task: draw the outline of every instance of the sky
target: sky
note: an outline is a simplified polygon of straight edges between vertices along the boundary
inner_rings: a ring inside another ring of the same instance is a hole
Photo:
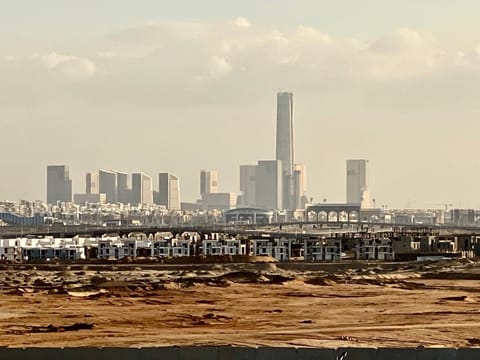
[[[477,136],[480,131],[480,3],[476,0],[348,0],[327,1],[319,0],[175,0],[82,0],[0,0],[0,137],[3,152],[0,158],[0,199],[46,199],[46,165],[69,164],[76,194],[84,191],[84,173],[102,168],[144,172],[156,178],[157,172],[170,171],[180,176],[182,201],[195,201],[199,196],[199,170],[218,169],[220,191],[239,192],[239,166],[275,157],[276,93],[281,90],[294,92],[296,161],[307,165],[308,195],[317,201],[345,202],[345,163],[347,159],[370,159],[370,191],[378,206],[401,207],[440,207],[448,202],[457,207],[480,207],[478,192],[480,176]]]

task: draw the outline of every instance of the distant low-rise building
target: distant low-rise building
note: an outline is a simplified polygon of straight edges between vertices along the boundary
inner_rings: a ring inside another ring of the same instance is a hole
[[[280,261],[286,261],[290,260],[291,256],[291,244],[292,240],[283,238],[281,239],[254,239],[250,241],[251,245],[251,252],[253,256],[269,256],[274,258]]]
[[[342,239],[332,238],[334,239],[308,239],[304,241],[304,257],[305,261],[340,261],[342,256]]]
[[[214,210],[212,209],[221,210],[228,210],[232,209],[236,207],[237,199],[237,195],[234,193],[207,193],[202,195],[201,203],[201,207],[205,210]]]
[[[394,260],[394,253],[391,239],[385,238],[370,238],[368,239],[358,239],[356,250],[356,256],[357,260],[374,260],[387,261]]]
[[[274,215],[273,211],[266,210],[262,209],[252,208],[244,208],[240,207],[235,209],[227,210],[225,213],[225,219],[226,223],[233,224],[252,224],[265,225],[271,223]]]
[[[89,203],[92,204],[105,204],[107,201],[106,194],[102,193],[98,194],[92,193],[90,194],[75,194],[74,197],[74,203],[80,205],[85,205]]]

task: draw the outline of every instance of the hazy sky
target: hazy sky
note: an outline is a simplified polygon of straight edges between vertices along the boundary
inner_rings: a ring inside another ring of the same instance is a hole
[[[295,111],[296,161],[307,164],[309,194],[317,200],[345,201],[345,159],[369,158],[372,197],[391,207],[440,207],[441,202],[463,207],[479,207],[480,161],[478,156],[480,125],[480,2],[476,0],[338,0],[334,1],[312,0],[179,0],[173,1],[151,0],[56,0],[0,0],[0,129],[2,149],[0,160],[0,199],[45,199],[46,164],[69,164],[74,182],[74,192],[84,192],[84,173],[101,168],[142,171],[154,176],[160,171],[171,171],[180,176],[183,200],[192,201],[199,197],[199,171],[203,168],[218,168],[221,191],[238,191],[239,165],[274,158],[276,91],[294,91]]]

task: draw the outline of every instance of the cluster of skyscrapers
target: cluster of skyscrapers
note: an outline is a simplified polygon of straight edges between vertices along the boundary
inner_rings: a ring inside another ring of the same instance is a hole
[[[180,186],[178,177],[170,173],[165,172],[158,174],[159,183],[158,190],[153,190],[153,182],[151,177],[143,173],[134,173],[130,175],[122,171],[99,170],[99,172],[86,173],[86,184],[85,193],[75,194],[73,200],[77,204],[94,203],[153,204],[162,205],[171,210],[180,210]],[[72,202],[72,182],[69,175],[69,168],[65,165],[54,165],[47,167],[47,202],[51,204],[58,202]]]
[[[119,171],[100,170],[86,175],[86,186],[85,193],[74,195],[73,200],[77,204],[92,203],[154,204],[165,206],[168,210],[181,210],[182,206],[191,209],[199,208],[224,210],[239,206],[266,209],[280,209],[292,211],[299,209],[305,209],[305,205],[309,202],[306,185],[306,165],[295,163],[294,120],[293,93],[280,91],[277,95],[276,155],[274,160],[261,160],[255,165],[240,165],[240,197],[233,193],[218,193],[218,174],[216,170],[202,170],[200,174],[200,191],[201,199],[194,203],[181,203],[179,178],[171,173],[165,172],[158,174],[158,189],[154,190],[151,176],[141,173],[130,174]],[[368,191],[368,160],[347,160],[346,179],[346,202],[352,204],[362,204],[362,207],[370,207],[370,197]],[[54,165],[47,168],[47,203],[72,202],[72,183],[67,165]]]
[[[277,96],[276,160],[264,160],[258,161],[257,165],[244,165],[240,167],[240,185],[241,197],[239,203],[243,206],[257,207],[267,209],[279,209],[294,210],[303,208],[308,201],[306,193],[306,166],[302,164],[295,164],[294,150],[293,103],[293,94],[289,92],[279,92]]]

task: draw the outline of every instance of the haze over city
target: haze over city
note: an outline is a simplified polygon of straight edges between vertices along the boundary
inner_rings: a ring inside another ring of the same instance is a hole
[[[275,157],[276,93],[281,90],[294,92],[296,160],[308,166],[308,194],[316,200],[345,201],[345,159],[365,158],[370,160],[370,190],[378,203],[396,207],[438,207],[447,202],[459,207],[480,207],[476,192],[480,177],[480,165],[476,155],[480,108],[477,99],[480,69],[480,28],[476,18],[480,5],[473,1],[403,1],[401,6],[374,0],[358,3],[346,2],[306,1],[244,1],[235,5],[220,1],[204,1],[200,10],[194,1],[154,2],[83,1],[79,7],[56,1],[6,1],[9,10],[1,13],[0,86],[0,128],[4,153],[0,160],[0,199],[45,199],[46,164],[69,164],[76,192],[84,190],[84,173],[101,168],[121,169],[129,172],[142,171],[152,175],[165,170],[177,174],[182,181],[182,198],[191,202],[199,196],[198,174],[201,168],[218,169],[220,191],[238,192],[239,166]]]

